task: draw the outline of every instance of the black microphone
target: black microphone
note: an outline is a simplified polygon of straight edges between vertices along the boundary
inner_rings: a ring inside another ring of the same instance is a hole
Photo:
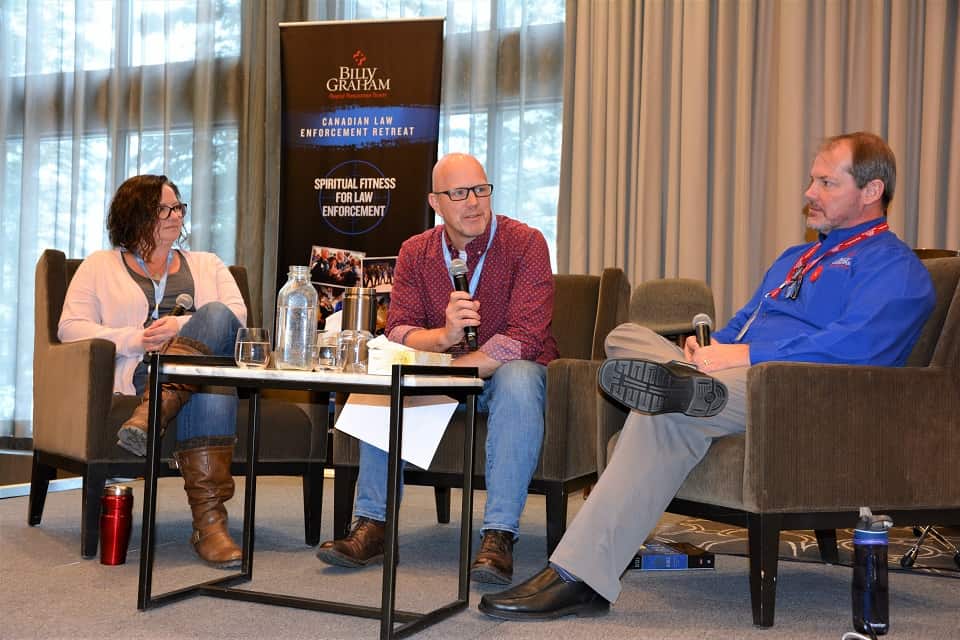
[[[193,307],[194,301],[191,295],[187,293],[182,293],[175,299],[175,305],[171,311],[166,316],[174,317],[183,315],[186,311]]]
[[[698,313],[693,318],[692,322],[696,336],[697,341],[702,347],[710,345],[711,340],[710,333],[713,325],[712,320],[708,314],[702,313]]]
[[[469,287],[466,276],[468,269],[466,264],[462,259],[456,258],[451,261],[449,269],[454,282],[454,286],[457,291],[469,292]],[[470,350],[476,350],[478,347],[476,326],[466,326],[464,330],[466,341]]]

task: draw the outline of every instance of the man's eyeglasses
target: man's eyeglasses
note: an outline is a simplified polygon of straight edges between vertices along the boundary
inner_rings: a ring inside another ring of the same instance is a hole
[[[178,203],[178,204],[170,206],[162,204],[158,205],[157,212],[157,216],[161,219],[168,219],[172,213],[177,212],[182,218],[187,216],[188,204],[186,203]]]
[[[465,187],[452,189],[444,191],[433,192],[435,195],[446,194],[451,201],[462,201],[467,199],[471,190],[477,198],[486,197],[490,197],[493,190],[493,184],[481,184],[470,187]]]

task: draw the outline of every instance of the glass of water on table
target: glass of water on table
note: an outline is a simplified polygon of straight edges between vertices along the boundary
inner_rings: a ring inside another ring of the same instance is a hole
[[[245,327],[238,329],[235,345],[235,361],[238,367],[245,368],[265,368],[268,364],[271,345],[267,328],[249,328]]]

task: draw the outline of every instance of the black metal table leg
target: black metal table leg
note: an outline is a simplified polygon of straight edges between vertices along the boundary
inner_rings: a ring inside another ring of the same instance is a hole
[[[466,399],[467,415],[466,433],[464,435],[464,467],[461,524],[460,557],[458,598],[466,602],[469,594],[469,563],[472,546],[473,481],[475,470],[475,447],[476,433],[475,428],[476,406],[476,395],[471,395]]]
[[[138,593],[138,610],[147,610],[151,600],[152,572],[154,560],[155,542],[155,525],[157,481],[157,473],[161,454],[160,421],[161,389],[159,373],[160,354],[156,351],[150,358],[148,385],[150,390],[148,414],[148,430],[144,490],[141,543],[140,575]]]
[[[402,472],[401,456],[402,436],[402,424],[404,397],[402,391],[402,372],[396,372],[391,381],[390,406],[390,421],[388,461],[388,473],[385,546],[381,608],[382,612],[380,638],[384,640],[389,640],[393,635],[396,579],[398,518],[399,506],[399,489]]]
[[[257,470],[260,436],[260,389],[251,389],[249,397],[249,410],[247,440],[247,476],[245,484],[245,501],[244,505],[242,574],[248,579],[252,579],[253,566],[255,509]]]

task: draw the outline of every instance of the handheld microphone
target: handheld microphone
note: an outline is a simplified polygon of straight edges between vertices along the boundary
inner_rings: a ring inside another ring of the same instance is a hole
[[[175,305],[171,311],[167,315],[172,317],[181,316],[194,305],[194,301],[191,295],[187,293],[183,293],[178,295],[175,301]]]
[[[457,291],[469,292],[469,287],[466,276],[468,269],[466,264],[462,259],[456,258],[451,261],[449,269],[454,282],[454,286]],[[476,350],[478,347],[476,326],[468,326],[464,328],[465,337],[468,347],[472,350]]]
[[[710,334],[713,325],[712,320],[708,314],[702,313],[698,313],[693,317],[692,321],[697,341],[702,346],[709,346],[711,341]]]

